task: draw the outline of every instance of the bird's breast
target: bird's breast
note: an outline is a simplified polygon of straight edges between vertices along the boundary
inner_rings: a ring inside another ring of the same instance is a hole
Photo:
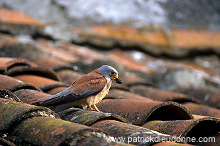
[[[94,96],[88,97],[87,99],[87,103],[90,105],[94,105],[101,101],[108,93],[111,86],[111,81],[109,82],[107,82],[106,86],[102,89],[104,90],[100,90],[102,91],[100,92]]]

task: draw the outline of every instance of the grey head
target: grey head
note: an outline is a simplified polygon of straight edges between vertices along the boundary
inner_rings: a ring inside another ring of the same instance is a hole
[[[122,82],[118,77],[118,71],[114,68],[111,66],[107,65],[103,65],[99,68],[98,69],[103,76],[108,80],[114,80],[117,82],[115,83],[121,84]]]

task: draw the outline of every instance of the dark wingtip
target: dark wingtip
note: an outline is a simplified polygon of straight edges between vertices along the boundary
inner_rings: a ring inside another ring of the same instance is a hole
[[[116,83],[121,84],[122,84],[122,80],[121,80],[118,78],[115,79]]]

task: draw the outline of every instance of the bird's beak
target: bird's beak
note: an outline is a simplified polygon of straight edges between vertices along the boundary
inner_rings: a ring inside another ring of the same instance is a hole
[[[118,78],[118,74],[114,73],[111,78],[111,79],[116,81],[116,83],[121,84],[122,82],[123,81]]]

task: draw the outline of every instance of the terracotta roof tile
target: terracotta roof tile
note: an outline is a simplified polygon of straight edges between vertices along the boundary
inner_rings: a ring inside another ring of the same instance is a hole
[[[1,79],[0,85],[0,89],[6,89],[11,91],[15,91],[21,89],[34,89],[39,90],[38,88],[30,84],[24,82],[20,80],[18,80],[14,78],[4,75],[0,75],[0,81]]]
[[[73,71],[75,70],[67,69],[59,69],[61,70],[57,71],[56,72],[59,77],[61,81],[69,85],[70,85],[76,80],[85,74],[82,74],[84,73]]]
[[[135,73],[130,72],[126,72],[125,75],[124,73],[122,77],[120,77],[123,81],[124,84],[128,85],[132,85],[138,83],[146,83],[145,79],[142,77],[141,77]]]
[[[125,54],[123,54],[123,52],[119,50],[115,50],[117,51],[114,51],[109,54],[111,58],[118,62],[119,62],[131,70],[136,71],[143,72],[149,74],[149,73],[153,73],[154,70],[151,68],[147,66],[136,61],[127,55]]]
[[[76,145],[79,143],[91,142],[95,140],[102,144],[113,144],[118,145],[113,142],[108,142],[106,138],[107,137],[101,130],[94,128],[62,120],[52,111],[45,107],[35,106],[27,104],[16,102],[6,99],[0,98],[0,118],[2,119],[0,122],[0,130],[7,134],[7,138],[13,140],[16,144],[23,145],[27,144],[36,145],[47,145],[53,143],[53,145],[68,144]]]
[[[59,85],[55,85],[45,86],[47,87],[43,88],[44,92],[48,93],[49,94],[55,94],[64,90],[69,86],[65,84],[62,85],[61,86]]]
[[[28,66],[36,67],[37,65],[25,59],[18,58],[14,58],[0,57],[0,61],[1,63],[0,68],[1,74],[8,74],[8,71],[15,66],[23,66],[30,67]]]
[[[156,29],[141,30],[123,26],[101,25],[83,29],[73,29],[74,35],[71,42],[64,42],[54,39],[54,36],[48,36],[50,41],[42,31],[46,24],[41,23],[39,19],[34,19],[19,11],[0,8],[0,22],[0,120],[0,144],[17,145],[46,145],[50,144],[57,145],[127,145],[123,143],[108,142],[108,138],[119,137],[130,138],[141,137],[148,138],[156,136],[166,137],[175,136],[204,137],[215,136],[216,143],[190,143],[194,144],[216,144],[220,143],[219,126],[220,121],[219,88],[220,83],[219,68],[219,52],[220,44],[218,40],[220,36],[219,31],[191,30],[187,29],[183,30],[171,29],[167,31]],[[119,72],[119,76],[123,81],[122,85],[113,83],[109,93],[104,100],[97,104],[102,113],[69,107],[61,103],[56,106],[48,108],[34,105],[38,101],[44,100],[65,89],[78,78],[103,64],[113,65]],[[193,73],[192,77],[199,78],[199,82],[195,81],[189,84],[175,83],[176,78],[182,78],[182,73]],[[214,55],[215,65],[210,64],[203,64],[197,60],[200,56],[192,56],[195,54],[207,56],[206,51]],[[189,145],[184,143],[166,142],[153,143],[144,141],[132,142],[136,145]],[[22,40],[22,35],[28,35],[29,41]],[[165,82],[169,82],[173,88],[167,87]]]
[[[100,121],[109,119],[123,122],[127,122],[127,120],[120,116],[115,114],[109,113],[104,113],[92,111],[79,109],[77,108],[70,108],[70,109],[63,111],[59,113],[58,113],[60,117],[64,120],[70,121],[72,122],[81,124],[89,126],[95,123]]]
[[[63,67],[69,67],[70,65],[70,63],[62,60],[57,59],[57,58],[52,57],[48,57],[44,56],[46,57],[40,57],[33,61],[35,62],[39,65],[45,68],[50,68],[54,70],[56,70]]]
[[[134,125],[121,122],[113,120],[102,120],[104,121],[100,121],[93,124],[92,127],[95,127],[103,130],[106,134],[111,135],[115,137],[130,137],[131,139],[137,137],[141,137],[145,139],[145,138],[147,139],[149,137],[159,137],[157,138],[165,137],[169,137],[169,135],[162,134],[158,132],[141,127]],[[145,141],[142,139],[142,140],[137,141],[133,141],[129,142],[132,144],[141,145],[150,145],[155,142],[149,141],[151,142]],[[128,144],[128,139],[127,142]]]
[[[45,93],[41,91],[34,90],[28,89],[21,89],[19,90],[18,90],[14,92],[13,92],[21,101],[25,103],[32,104],[34,103],[34,99],[35,100],[49,96],[51,95],[46,93]]]
[[[174,101],[179,103],[190,102],[200,102],[195,99],[185,94],[180,93],[176,92],[167,91],[158,89],[159,88],[154,88],[143,85],[135,85],[130,87],[130,90],[137,94],[141,95],[145,97],[147,97],[154,100],[161,101]]]
[[[58,76],[56,75],[54,71],[48,68],[44,68],[38,65],[37,64],[26,59],[18,58],[12,58],[0,57],[1,65],[0,64],[0,69],[4,70],[4,74],[7,74],[9,76],[14,76],[22,74],[33,74],[50,78],[55,80],[59,80]]]
[[[104,144],[108,143],[106,142],[108,141],[103,141],[105,135],[101,132],[101,130],[96,129],[86,126],[58,119],[56,119],[45,117],[34,117],[23,121],[14,129],[11,135],[12,137],[16,139],[17,137],[17,140],[22,139],[26,142],[36,145],[49,145],[53,143],[53,145],[76,145],[80,142],[87,138],[98,140]],[[96,138],[99,136],[99,139]]]
[[[179,104],[174,102],[162,102],[139,100],[118,99],[106,99],[97,104],[97,106],[101,111],[106,112],[117,114],[123,117],[133,124],[138,125],[142,125],[146,122],[152,120],[179,120],[192,119],[192,116],[190,112],[185,108]]]
[[[131,92],[123,90],[117,89],[110,89],[109,93],[108,94],[105,98],[106,99],[127,99],[138,100],[143,101],[141,100],[152,101],[151,99],[147,98],[147,96],[145,97]]]
[[[196,86],[198,87],[193,87],[185,89],[180,89],[180,91],[186,94],[188,94],[199,100],[203,103],[210,106],[218,108],[220,108],[220,92],[218,88],[214,87],[200,86]]]
[[[0,20],[1,24],[2,22],[7,23],[23,24],[28,24],[39,25],[41,24],[39,20],[37,19],[32,18],[21,12],[16,10],[11,10],[3,8],[1,8],[0,11],[1,15]]]
[[[52,89],[59,87],[67,87],[69,86],[61,82],[57,81],[47,78],[39,76],[33,75],[18,75],[16,76],[15,77],[15,78],[31,84],[39,88],[43,91],[46,92]]]
[[[79,29],[73,29],[73,32],[79,34],[79,37],[74,40],[77,43],[86,43],[101,47],[112,48],[118,46],[125,48],[138,48],[143,50],[149,52],[154,55],[158,55],[165,54],[171,56],[180,57],[184,57],[188,55],[193,51],[204,52],[207,48],[211,48],[215,53],[219,54],[218,48],[220,47],[220,43],[217,41],[220,37],[220,33],[218,31],[198,30],[190,30],[188,29],[184,30],[176,29],[172,29],[168,32],[160,29],[156,30],[137,30],[130,27],[123,26],[103,25],[101,26],[94,26],[90,29],[86,31],[84,30],[79,31]],[[195,38],[192,41],[191,37]],[[184,47],[186,49],[180,49]]]
[[[184,120],[166,121],[151,121],[144,124],[143,127],[158,131],[159,132],[179,137],[209,137],[214,135],[218,135],[219,130],[219,119],[207,117],[207,118],[198,119]],[[202,127],[202,131],[201,129]]]
[[[49,108],[35,106],[18,102],[10,101],[12,100],[4,99],[0,98],[0,105],[1,103],[0,110],[0,115],[1,119],[0,124],[0,129],[1,131],[6,130],[10,129],[8,128],[13,128],[14,125],[12,124],[16,124],[27,118],[35,116],[43,116],[54,117],[58,117],[54,112],[48,109]]]
[[[216,109],[216,108],[205,105],[199,104],[188,102],[189,103],[184,103],[183,106],[185,106],[187,108],[194,114],[206,116],[216,117],[220,118],[220,109]]]
[[[43,39],[38,39],[37,41],[36,39],[36,44],[38,47],[38,48],[47,53],[51,55],[56,58],[57,58],[62,61],[69,62],[76,62],[77,60],[78,59],[68,53],[59,49],[56,47],[55,47],[50,43]]]
[[[0,30],[2,31],[9,32],[13,34],[18,34],[23,33],[23,34],[27,33],[28,34],[32,34],[38,31],[42,30],[42,28],[46,25],[42,23],[41,24],[40,20],[33,18],[30,17],[26,15],[26,14],[16,10],[11,10],[3,8],[0,8],[0,15],[1,13],[0,20]]]
[[[58,46],[58,48],[62,48],[60,49],[64,50],[70,54],[71,54],[71,56],[78,58],[78,60],[85,63],[85,64],[89,63],[90,64],[96,61],[101,60],[103,61],[110,58],[102,53],[104,53],[105,52],[101,53],[99,51],[95,51],[87,48],[86,47],[82,47],[74,45],[67,43],[63,43]]]
[[[17,95],[12,92],[8,90],[4,89],[0,89],[0,98],[9,99],[13,101],[22,102],[19,97],[15,96]]]

